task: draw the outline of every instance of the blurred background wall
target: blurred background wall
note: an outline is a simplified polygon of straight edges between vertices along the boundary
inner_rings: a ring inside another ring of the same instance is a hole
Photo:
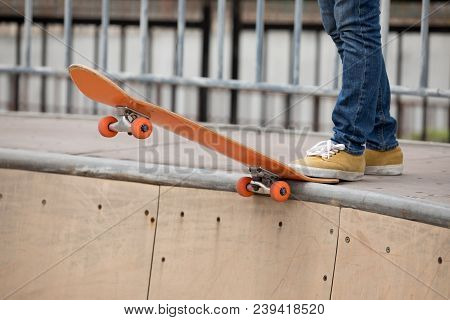
[[[330,131],[332,127],[331,116],[335,98],[292,94],[240,91],[213,88],[179,87],[162,83],[143,84],[138,81],[128,81],[127,88],[132,93],[158,103],[196,120],[212,122],[247,124],[270,127],[311,128],[316,131]],[[70,99],[71,109],[67,109],[66,91],[68,86],[61,76],[45,75],[20,76],[20,74],[0,72],[0,110],[13,110],[92,114],[94,110],[92,103],[74,89]],[[420,25],[422,1],[391,1],[388,37],[384,53],[391,84],[414,88],[418,88],[420,73]],[[186,27],[182,77],[217,77],[218,70],[217,21],[217,1],[186,0]],[[255,81],[257,36],[255,32],[256,0],[226,0],[223,78]],[[262,82],[285,84],[292,82],[292,55],[294,20],[294,0],[266,0],[265,4]],[[300,84],[336,88],[336,50],[330,38],[323,32],[317,1],[304,1],[300,56]],[[422,97],[403,95],[392,95],[392,112],[399,120],[399,137],[449,142],[450,115],[448,98]],[[111,0],[109,14],[107,71],[140,74],[139,45],[140,0]],[[45,66],[57,70],[65,70],[64,21],[64,0],[33,0],[33,25],[31,29],[31,67]],[[177,28],[178,2],[174,0],[148,0],[148,55],[145,72],[172,77],[176,72]],[[102,0],[78,0],[72,2],[72,62],[96,67],[99,62]],[[450,6],[444,1],[431,1],[431,11],[438,8],[430,17],[428,87],[448,90],[450,86]],[[24,17],[24,0],[2,0],[0,4],[0,66],[23,65],[25,52]],[[111,111],[99,105],[98,113],[103,114]]]

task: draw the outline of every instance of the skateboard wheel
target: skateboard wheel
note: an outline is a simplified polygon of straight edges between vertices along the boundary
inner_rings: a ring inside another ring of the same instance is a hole
[[[142,117],[134,120],[131,125],[131,131],[134,137],[138,139],[145,139],[149,137],[151,135],[152,131],[152,125],[150,121],[147,119]]]
[[[104,137],[111,138],[117,135],[118,132],[110,130],[109,126],[114,123],[118,121],[115,117],[111,116],[107,116],[99,120],[98,125],[98,130],[100,134]]]
[[[247,188],[247,187],[250,183],[252,179],[249,177],[243,177],[239,179],[236,184],[236,189],[239,195],[243,196],[244,197],[249,197],[253,195],[253,192],[249,191]]]
[[[281,202],[287,201],[291,193],[290,187],[288,183],[284,181],[275,181],[270,188],[270,194],[272,198],[276,201]]]

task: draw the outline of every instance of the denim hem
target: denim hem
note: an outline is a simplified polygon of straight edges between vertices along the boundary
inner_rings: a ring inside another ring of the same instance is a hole
[[[376,146],[372,144],[368,143],[366,143],[366,148],[371,150],[378,151],[388,151],[396,148],[399,144],[398,142],[394,142],[396,143],[389,146],[382,147]]]

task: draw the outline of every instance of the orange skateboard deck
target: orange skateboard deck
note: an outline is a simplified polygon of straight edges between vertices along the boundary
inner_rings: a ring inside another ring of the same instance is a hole
[[[147,138],[151,133],[153,123],[186,138],[222,154],[249,167],[252,178],[246,176],[237,182],[237,192],[244,196],[249,196],[255,193],[269,193],[276,201],[284,201],[289,197],[290,191],[289,185],[283,179],[321,183],[339,183],[338,179],[329,179],[308,177],[296,171],[290,167],[257,151],[201,125],[180,115],[154,104],[134,98],[105,76],[93,69],[82,65],[70,65],[69,72],[72,80],[83,94],[94,101],[122,109],[123,115],[119,120],[111,116],[101,119],[99,123],[99,132],[106,137],[113,137],[119,132],[127,132],[140,139]]]

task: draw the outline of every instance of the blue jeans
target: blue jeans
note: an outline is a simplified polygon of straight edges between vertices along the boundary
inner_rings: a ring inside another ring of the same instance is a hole
[[[398,144],[396,137],[396,120],[390,116],[390,88],[381,49],[380,18],[380,0],[318,0],[323,23],[325,30],[331,37],[336,45],[343,64],[343,83],[333,112],[332,119],[334,124],[332,140],[337,143],[343,143],[346,147],[346,151],[355,155],[361,155],[366,147],[375,150],[384,151],[395,148]]]

